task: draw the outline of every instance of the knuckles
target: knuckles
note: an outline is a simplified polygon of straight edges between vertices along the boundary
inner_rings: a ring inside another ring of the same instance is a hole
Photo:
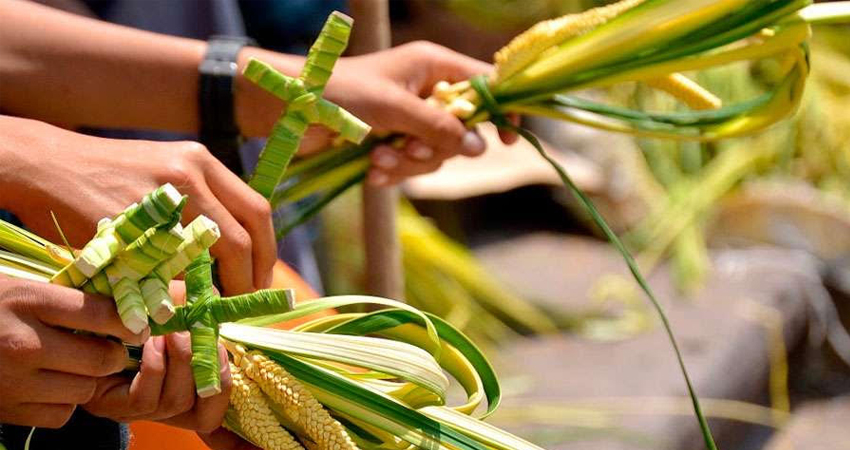
[[[157,411],[167,417],[172,417],[189,411],[193,408],[195,401],[194,391],[182,395],[168,396],[162,399]]]
[[[32,329],[28,327],[24,329],[12,330],[4,330],[0,335],[0,360],[7,361],[11,364],[21,364],[32,363],[37,360],[43,350],[42,342],[38,336]]]
[[[129,406],[133,415],[142,416],[150,415],[155,413],[160,409],[159,398],[148,396],[140,396],[131,400]]]
[[[170,335],[167,338],[166,344],[167,348],[167,356],[169,363],[177,366],[190,365],[192,356],[191,343],[191,338],[189,332],[178,332]]]
[[[181,148],[181,153],[185,159],[198,163],[202,163],[207,162],[211,155],[205,146],[195,141],[185,141],[177,143]]]
[[[212,157],[204,145],[200,143],[189,141],[173,143],[175,147],[173,156],[168,159],[168,163],[163,169],[164,171],[161,182],[170,182],[178,186],[192,185],[197,179],[201,171],[199,169],[209,162]]]
[[[94,351],[91,357],[85,360],[81,360],[81,364],[88,366],[86,371],[92,376],[102,377],[114,374],[121,371],[126,364],[127,354],[123,346],[114,342],[103,340],[90,343]]]
[[[75,404],[83,405],[88,403],[94,399],[97,391],[97,383],[95,378],[91,378],[80,382],[80,386],[76,388],[74,392],[71,393],[72,398],[69,400]]]
[[[268,200],[264,197],[256,192],[252,192],[250,203],[248,207],[255,217],[261,218],[263,220],[270,220],[272,213],[272,208]]]
[[[34,415],[30,421],[34,426],[44,428],[49,428],[53,429],[60,428],[66,424],[70,419],[76,407],[75,405],[56,405],[51,408]]]
[[[241,257],[250,257],[252,246],[252,239],[249,233],[243,228],[240,227],[229,230],[228,234],[222,236],[222,242],[229,252],[233,252]]]
[[[36,286],[28,282],[17,280],[0,279],[0,307],[6,307],[22,313],[32,313],[42,305],[46,300],[44,295],[38,295]]]
[[[416,56],[423,57],[426,59],[434,59],[444,57],[447,52],[446,48],[432,42],[423,40],[417,40],[403,46],[402,47],[406,50],[413,52]]]
[[[455,146],[459,145],[465,132],[466,131],[461,123],[454,117],[450,115],[444,115],[432,124],[435,135],[444,137],[442,138],[450,141],[452,146]]]
[[[217,429],[222,426],[223,419],[216,420],[216,419],[211,417],[209,418],[200,418],[195,426],[196,431],[200,433],[211,433]]]
[[[190,164],[180,159],[173,159],[163,167],[164,172],[163,177],[159,182],[169,182],[177,186],[182,186],[191,185],[195,177],[194,172]]]

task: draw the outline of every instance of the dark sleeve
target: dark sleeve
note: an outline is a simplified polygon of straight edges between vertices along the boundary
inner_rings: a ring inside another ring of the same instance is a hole
[[[78,408],[66,425],[58,429],[36,428],[31,441],[30,450],[82,449],[93,450],[126,450],[129,446],[129,432],[127,426],[107,419],[95,417],[83,410]],[[28,436],[32,428],[28,427],[9,425],[0,425],[0,442],[9,450],[23,450]]]

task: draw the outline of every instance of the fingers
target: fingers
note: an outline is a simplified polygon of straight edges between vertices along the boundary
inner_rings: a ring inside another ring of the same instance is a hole
[[[222,393],[205,399],[196,399],[195,386],[191,369],[191,341],[188,333],[182,332],[152,338],[145,347],[140,371],[131,383],[118,377],[103,379],[92,401],[84,406],[93,414],[126,422],[137,420],[154,420],[189,429],[209,432],[219,427],[228,408],[231,380],[224,346],[219,346],[219,358],[222,368],[221,376]]]
[[[467,129],[461,121],[450,113],[428,105],[424,100],[409,92],[400,90],[386,103],[391,110],[386,121],[392,125],[383,127],[411,135],[418,138],[427,146],[433,149],[439,158],[444,159],[459,154],[470,156],[478,156],[486,150],[486,143],[475,131]]]
[[[198,433],[198,435],[204,443],[214,450],[261,450],[261,449],[244,440],[235,434],[223,428],[219,428],[210,433]]]
[[[437,170],[442,165],[442,159],[433,156],[433,151],[420,141],[412,140],[402,149],[396,149],[387,145],[378,146],[370,154],[372,165],[366,180],[372,185],[381,186],[395,184],[408,177],[430,172]]]
[[[417,65],[420,71],[423,67],[426,71],[425,83],[422,87],[425,91],[418,93],[422,95],[430,95],[430,88],[439,81],[446,81],[453,83],[467,80],[475,75],[488,74],[492,71],[492,65],[451,50],[445,47],[426,41],[419,41],[401,47],[398,50],[405,51],[407,46],[411,47],[411,51],[424,63]]]
[[[14,380],[16,391],[20,394],[25,393],[25,398],[19,399],[31,403],[38,403],[60,405],[73,405],[87,403],[93,396],[97,387],[96,378],[63,373],[47,370],[39,370],[26,378]],[[12,401],[12,398],[6,398],[5,401]]]
[[[514,143],[518,140],[518,135],[514,132],[503,129],[500,128],[498,131],[500,139],[504,144],[510,145]],[[516,114],[508,114],[507,118],[510,123],[515,126],[520,126],[520,116]]]
[[[195,385],[190,363],[192,355],[190,334],[186,332],[179,332],[165,336],[165,342],[167,350],[167,374],[160,399],[160,404],[155,416],[145,419],[156,420],[171,417],[191,410],[195,402]]]
[[[53,285],[46,284],[38,288],[44,290],[31,303],[33,312],[45,324],[117,337],[125,342],[139,344],[146,340],[149,329],[145,329],[141,334],[137,335],[129,331],[122,323],[113,300],[91,295],[75,290]]]
[[[172,280],[169,284],[169,294],[174,301],[176,305],[180,305],[185,304],[186,290],[185,282],[181,280]]]
[[[221,231],[221,237],[211,249],[212,255],[216,257],[220,268],[219,272],[224,291],[228,295],[235,295],[254,291],[252,252],[253,243],[251,235],[216,198],[206,185],[195,186],[196,195],[190,197],[189,205],[193,208],[193,212],[202,213],[208,216],[217,223]]]
[[[40,367],[54,371],[92,377],[102,377],[120,372],[125,368],[128,358],[127,349],[121,344],[104,338],[77,334],[67,331],[47,328],[41,333],[44,352],[39,353]]]
[[[131,409],[126,413],[142,415],[146,412],[153,412],[158,410],[161,399],[167,371],[166,338],[162,336],[154,336],[148,341],[150,345],[145,345],[139,371],[133,379],[129,387],[126,400],[122,399],[122,405],[126,405]]]
[[[274,230],[271,214],[271,206],[267,200],[252,189],[217,160],[212,160],[207,175],[207,181],[211,190],[227,209],[232,212],[238,222],[243,225],[250,235],[252,246],[253,278],[253,286],[257,289],[267,288],[271,285],[272,277],[272,270],[277,258],[277,250]]]
[[[73,404],[49,404],[27,403],[19,405],[16,410],[16,415],[18,419],[18,424],[34,427],[43,428],[59,428],[66,424],[77,406]]]
[[[177,143],[182,150],[179,162],[170,165],[167,178],[180,186],[184,186],[189,197],[186,218],[191,219],[200,214],[207,215],[219,225],[223,235],[210,251],[219,261],[221,279],[225,292],[230,295],[250,292],[270,281],[271,267],[276,252],[270,210],[266,201],[256,194],[240,179],[230,172],[201,145],[193,142]],[[257,266],[257,279],[255,280],[253,266]]]
[[[116,419],[132,418],[154,413],[158,410],[166,372],[165,338],[161,336],[154,336],[144,346],[140,370],[131,381],[119,376],[106,378],[98,381],[98,388],[92,400],[85,404],[85,408],[94,415]]]
[[[228,361],[227,352],[223,346],[219,344],[219,361],[221,370],[220,373],[222,392],[214,396],[203,398],[198,398],[192,410],[188,412],[163,421],[167,424],[183,428],[190,429],[203,433],[210,433],[220,427],[229,404],[230,389],[232,384]]]

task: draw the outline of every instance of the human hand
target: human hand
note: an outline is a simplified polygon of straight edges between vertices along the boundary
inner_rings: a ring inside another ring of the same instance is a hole
[[[220,226],[223,235],[210,252],[218,259],[224,292],[230,296],[270,286],[273,266],[276,260],[276,246],[269,203],[219,162],[200,144],[193,142],[158,142],[97,138],[67,131],[36,121],[0,116],[0,132],[5,137],[0,144],[0,193],[0,208],[11,210],[33,231],[56,242],[59,238],[48,212],[55,212],[59,223],[72,245],[81,246],[94,236],[98,219],[111,217],[159,186],[169,181],[189,198],[183,217],[187,223],[200,214],[208,216]]]
[[[433,87],[438,81],[459,82],[478,74],[490,73],[491,66],[432,43],[416,42],[368,55],[340,59],[326,88],[325,97],[345,108],[373,127],[376,133],[402,133],[410,136],[399,149],[386,144],[375,148],[371,155],[372,164],[367,181],[375,185],[385,185],[397,183],[407,177],[433,171],[439,168],[444,160],[456,155],[477,156],[485,152],[485,142],[474,130],[470,130],[454,115],[426,103],[424,98],[430,95]],[[252,100],[237,98],[237,115],[241,117],[240,126],[250,134],[268,132],[281,111],[280,103],[258,88],[247,86],[243,80],[241,95]],[[305,154],[327,147],[332,137],[328,131],[318,127],[310,127],[302,142],[301,152]],[[245,49],[243,58],[255,57],[277,66],[292,69],[290,60],[277,54],[256,49]],[[499,133],[506,144],[516,141],[516,136],[510,133]]]
[[[209,433],[205,433],[199,432],[198,435],[205,444],[213,450],[262,450],[237,435],[222,427],[221,427]]]
[[[127,352],[122,344],[103,337],[75,334],[72,330],[81,330],[115,337],[127,342],[137,344],[145,340],[144,336],[134,335],[122,325],[113,301],[52,284],[13,279],[0,276],[0,400],[0,422],[28,426],[58,428],[67,422],[77,405],[88,402],[95,393],[97,378],[111,375],[124,369],[127,361]]]
[[[186,331],[167,335],[151,337],[144,346],[139,372],[132,379],[119,375],[102,378],[97,381],[97,388],[91,400],[82,406],[92,414],[122,422],[141,420],[159,421],[174,426],[204,432],[210,432],[220,427],[228,406],[231,381],[226,351],[223,346],[219,346],[220,371],[222,393],[206,398],[197,398],[190,362],[192,354],[190,336]]]

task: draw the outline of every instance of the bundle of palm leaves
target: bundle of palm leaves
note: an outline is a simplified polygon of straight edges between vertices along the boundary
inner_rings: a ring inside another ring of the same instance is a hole
[[[443,320],[396,301],[366,296],[327,297],[294,306],[291,291],[273,290],[225,298],[218,297],[213,289],[209,252],[203,249],[186,268],[186,303],[174,307],[170,320],[149,323],[152,335],[188,330],[192,336],[192,367],[197,392],[204,397],[220,392],[217,343],[221,340],[229,351],[234,384],[224,425],[265,450],[308,448],[331,450],[364,448],[406,448],[412,446],[475,450],[498,449],[502,450],[539,449],[534,445],[480,421],[497,409],[501,395],[498,378],[484,355],[467,337]],[[73,267],[85,252],[64,248],[0,220],[0,274],[45,283]],[[263,327],[304,317],[323,309],[370,304],[387,307],[379,312],[339,314],[310,320],[291,331]],[[447,405],[447,394],[452,385],[446,374],[450,374],[467,397],[457,405]],[[104,259],[115,262],[135,255],[129,245]],[[164,262],[170,257],[148,248],[147,256],[159,255]]]
[[[699,287],[709,269],[707,241],[717,214],[723,215],[724,203],[743,186],[771,183],[771,191],[786,191],[789,203],[794,195],[806,186],[806,191],[821,196],[806,201],[813,215],[820,206],[849,217],[846,203],[850,187],[847,182],[848,164],[846,125],[850,119],[843,111],[850,85],[837,71],[848,66],[850,58],[836,49],[835,38],[838,34],[825,29],[818,32],[824,39],[816,39],[812,47],[816,56],[801,109],[792,119],[781,123],[755,136],[704,143],[681,142],[640,137],[635,141],[645,159],[649,177],[636,177],[654,182],[653,189],[637,190],[652,196],[643,200],[650,206],[642,219],[632,225],[626,235],[626,242],[637,253],[644,269],[650,270],[669,256],[674,270],[674,280],[683,292],[690,292]],[[726,100],[734,101],[756,93],[774,75],[770,65],[744,63],[700,73],[697,80]],[[637,86],[632,86],[612,94],[625,102],[667,110],[678,108],[674,101],[662,94]],[[763,230],[762,242],[769,240],[768,230]],[[806,241],[816,242],[821,237],[809,236]],[[726,226],[728,232],[745,227]],[[746,222],[747,217],[740,217],[735,221]],[[830,259],[835,254],[818,255]],[[808,249],[819,252],[818,246]],[[757,241],[757,236],[746,236]]]

